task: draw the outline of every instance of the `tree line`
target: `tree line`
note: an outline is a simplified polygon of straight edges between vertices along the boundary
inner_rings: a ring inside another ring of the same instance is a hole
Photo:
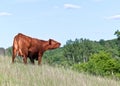
[[[89,73],[94,75],[109,76],[114,76],[120,78],[120,31],[118,30],[114,32],[117,37],[116,39],[106,40],[102,39],[98,41],[94,41],[87,39],[83,39],[83,38],[72,40],[68,40],[64,46],[58,49],[48,51],[47,50],[43,56],[43,63],[46,63],[51,65],[55,65],[67,67],[71,68],[76,71],[81,72]],[[12,54],[12,47],[9,47],[7,50],[7,55],[11,56]]]

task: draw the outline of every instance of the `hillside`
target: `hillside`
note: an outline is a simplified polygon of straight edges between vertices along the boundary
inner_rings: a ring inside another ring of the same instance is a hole
[[[60,68],[56,67],[52,67],[48,65],[44,64],[40,66],[36,65],[38,64],[33,65],[29,64],[25,65],[22,63],[20,63],[16,62],[15,64],[11,64],[11,58],[9,57],[0,57],[0,86],[118,86],[120,85],[120,81],[113,80],[99,77],[92,76],[79,73],[73,71],[69,69]]]
[[[56,65],[63,66],[69,68],[71,68],[77,71],[82,72],[88,73],[91,74],[98,76],[113,77],[119,78],[120,80],[120,40],[118,39],[105,40],[101,39],[100,41],[94,41],[87,39],[86,39],[80,38],[82,39],[68,40],[66,43],[63,47],[53,50],[46,51],[43,56],[42,59],[42,63],[47,63],[47,64],[55,66]],[[6,49],[6,55],[11,57],[12,55],[12,47],[10,47]]]

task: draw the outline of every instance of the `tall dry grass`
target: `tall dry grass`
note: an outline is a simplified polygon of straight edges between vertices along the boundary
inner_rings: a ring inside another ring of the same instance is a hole
[[[44,65],[39,66],[36,64],[37,65],[33,65],[27,64],[29,65],[24,65],[23,63],[19,63],[11,64],[11,58],[9,57],[0,57],[0,86],[120,86],[120,81],[98,77],[82,74],[78,73],[68,69],[60,68],[55,68],[48,65],[42,64]]]

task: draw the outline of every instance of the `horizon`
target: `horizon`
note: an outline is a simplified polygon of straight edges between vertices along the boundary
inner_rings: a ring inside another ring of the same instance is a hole
[[[92,40],[88,38],[81,38],[70,39],[66,40],[66,41],[64,45],[63,43],[60,47],[64,47],[62,46],[66,45],[66,42],[70,40],[74,42],[76,39],[80,40],[81,39],[86,39],[91,41],[95,41],[99,42],[101,40],[107,41],[117,39],[117,36],[116,38],[108,39],[104,40],[106,39],[93,40]],[[0,47],[1,48],[8,49],[6,48],[12,47],[12,45],[5,48],[6,47]],[[38,39],[38,38],[37,37],[37,39]],[[40,40],[41,40],[41,39],[40,38]]]

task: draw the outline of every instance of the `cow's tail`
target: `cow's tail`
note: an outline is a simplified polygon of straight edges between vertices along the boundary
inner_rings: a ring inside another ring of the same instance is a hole
[[[14,63],[14,60],[17,54],[18,50],[18,39],[16,35],[14,38],[12,50],[12,63]]]

